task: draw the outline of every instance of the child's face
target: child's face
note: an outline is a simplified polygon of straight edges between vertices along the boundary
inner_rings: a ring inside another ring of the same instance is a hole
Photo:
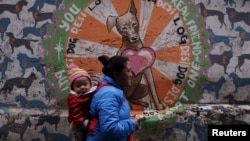
[[[86,77],[79,77],[81,78],[77,78],[74,82],[73,87],[73,91],[74,91],[78,94],[83,94],[89,91],[91,87],[91,83],[89,79]]]

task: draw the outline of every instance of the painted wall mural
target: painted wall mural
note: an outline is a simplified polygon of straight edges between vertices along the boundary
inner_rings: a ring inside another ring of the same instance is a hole
[[[210,123],[217,124],[232,124],[236,121],[245,124],[249,124],[250,95],[249,91],[250,83],[249,79],[250,53],[249,45],[250,37],[249,8],[250,4],[249,0],[226,0],[222,1],[208,0],[122,0],[28,0],[0,0],[0,108],[0,138],[19,141],[26,140],[34,141],[45,140],[50,140],[48,133],[52,135],[53,140],[73,140],[70,131],[64,129],[69,126],[67,122],[67,108],[65,99],[69,92],[69,88],[66,67],[72,63],[78,64],[90,73],[94,84],[102,80],[101,65],[97,58],[101,55],[123,55],[129,58],[134,76],[132,85],[125,94],[131,105],[132,113],[145,118],[136,134],[137,140],[175,140],[179,138],[187,140],[207,140],[204,134],[207,130],[206,125]],[[211,112],[215,110],[216,117],[212,117]],[[226,123],[225,115],[229,116]],[[197,111],[201,112],[204,114],[197,114]],[[175,135],[180,134],[184,136]]]
[[[49,58],[59,62],[68,65],[71,63],[76,63],[83,67],[88,69],[91,74],[99,80],[100,78],[101,65],[97,62],[97,58],[101,53],[110,56],[115,54],[129,56],[135,76],[133,80],[133,85],[126,94],[134,109],[151,108],[155,108],[159,110],[173,106],[177,101],[181,100],[187,102],[190,100],[197,101],[199,96],[196,95],[197,88],[194,87],[200,80],[199,74],[201,73],[202,53],[204,50],[202,46],[200,33],[202,28],[195,24],[197,21],[193,20],[191,13],[188,12],[188,7],[183,6],[184,9],[177,9],[169,3],[162,1],[157,3],[156,1],[135,1],[133,4],[128,1],[121,2],[119,1],[96,1],[92,3],[78,3],[71,5],[65,14],[57,29],[52,32],[53,37],[48,42],[51,48],[63,43],[64,59]],[[61,90],[62,95],[66,95],[68,88],[64,87],[63,82],[57,79],[56,82]],[[61,68],[53,68],[55,72],[60,73],[62,78],[66,73],[62,64]],[[131,22],[130,25],[118,25],[124,22]],[[51,56],[55,56],[53,51],[51,51]],[[57,40],[62,42],[57,44]],[[192,36],[193,39],[187,38]],[[138,48],[138,51],[133,50]],[[185,91],[189,91],[187,94]]]

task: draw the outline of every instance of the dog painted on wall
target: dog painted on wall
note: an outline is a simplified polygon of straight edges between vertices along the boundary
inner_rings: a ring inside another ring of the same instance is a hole
[[[250,19],[249,21],[250,17],[250,12],[239,12],[237,11],[233,8],[227,7],[226,10],[226,12],[228,15],[231,26],[231,30],[234,29],[234,23],[243,21],[246,25],[250,26]]]
[[[164,134],[162,138],[162,140],[180,140],[180,138],[177,138],[179,137],[175,135],[178,130],[179,132],[177,133],[183,132],[185,136],[185,139],[182,139],[186,141],[191,137],[191,134],[192,136],[191,132],[193,129],[193,125],[192,127],[193,122],[197,122],[198,121],[197,117],[191,116],[187,117],[184,117],[188,119],[187,120],[183,122],[179,122],[179,121],[177,122],[173,125],[166,129]]]
[[[39,40],[24,39],[20,39],[16,38],[12,32],[7,32],[6,34],[9,38],[9,43],[11,47],[11,51],[12,55],[14,52],[14,48],[16,48],[20,47],[24,45],[26,49],[31,51],[32,55],[34,53],[33,50],[33,48],[31,46],[31,42],[36,42]]]
[[[250,78],[241,78],[234,72],[233,72],[229,74],[229,77],[233,79],[233,83],[235,87],[235,89],[234,93],[237,93],[238,92],[238,88],[241,87],[248,85],[250,85]]]
[[[40,126],[41,126],[45,124],[46,122],[51,125],[54,125],[55,131],[57,131],[57,128],[60,121],[60,114],[63,113],[59,110],[55,110],[53,113],[45,115],[32,115],[32,117],[38,117],[38,119],[36,120],[38,120],[35,126],[35,131],[39,125]]]
[[[21,20],[19,15],[22,10],[23,6],[29,5],[27,4],[29,3],[25,0],[21,0],[19,1],[15,4],[11,5],[12,4],[0,4],[0,13],[1,15],[4,11],[8,11],[9,12],[17,15],[18,20]]]
[[[45,23],[39,27],[38,28],[34,27],[24,27],[20,33],[19,34],[23,33],[22,34],[22,38],[21,36],[22,39],[26,37],[30,34],[30,35],[34,35],[41,38],[42,39],[44,39],[44,35],[45,37],[48,31],[46,30],[48,30],[49,22],[47,22]]]
[[[144,47],[141,39],[139,35],[139,22],[136,16],[137,12],[137,10],[133,1],[134,0],[131,0],[130,5],[130,6],[127,12],[121,15],[117,16],[108,16],[106,23],[107,24],[107,28],[109,32],[111,31],[114,26],[122,37],[122,44],[120,48],[117,53],[118,55],[122,55],[124,51],[130,49],[130,51],[136,54],[135,52],[138,51]],[[132,79],[132,86],[129,87],[126,91],[126,96],[128,100],[132,103],[143,106],[143,107],[147,107],[150,105],[146,102],[141,101],[138,99],[140,99],[151,93],[155,106],[158,109],[164,109],[164,105],[162,105],[158,98],[152,73],[150,66],[149,67],[144,69],[142,73],[136,74]],[[144,75],[147,80],[148,84],[148,86],[141,84],[140,83]],[[147,51],[150,55],[150,48],[148,48]]]
[[[54,19],[54,13],[52,12],[42,12],[37,9],[35,8],[37,7],[30,7],[28,10],[28,12],[32,12],[32,14],[34,21],[35,22],[33,27],[36,27],[37,23],[40,22],[44,21],[49,20],[52,22]]]
[[[215,94],[215,98],[218,99],[219,97],[219,92],[221,89],[223,85],[226,81],[225,77],[223,76],[222,75],[218,81],[208,81],[208,85],[207,83],[201,90],[202,95],[205,91],[212,92],[216,93]]]
[[[47,112],[46,109],[46,105],[43,101],[39,100],[28,100],[22,95],[20,94],[16,96],[15,99],[17,102],[20,102],[20,107],[21,105],[22,111],[21,111],[22,113],[25,109],[36,108],[42,112],[44,114],[48,113]]]
[[[247,60],[250,60],[250,54],[243,54],[239,56],[237,56],[238,61],[236,67],[235,66],[235,71],[236,73],[236,69],[239,68],[239,71],[242,72],[241,67],[244,63],[246,59]]]
[[[221,25],[220,26],[221,29],[223,25],[224,25],[226,29],[226,25],[224,20],[225,14],[222,12],[218,10],[207,9],[203,3],[201,1],[198,5],[200,8],[200,14],[203,15],[201,16],[205,18],[211,16],[217,16],[219,21]]]
[[[250,32],[247,32],[242,26],[238,26],[235,28],[235,32],[236,30],[239,34],[240,40],[240,46],[242,47],[244,45],[245,41],[250,41]]]
[[[9,63],[15,62],[12,60],[12,59],[6,56],[3,60],[2,64],[1,62],[0,65],[1,79],[0,80],[3,81],[3,79],[6,79],[6,75],[5,72],[7,71]]]
[[[21,68],[22,74],[21,76],[25,76],[24,75],[26,71],[26,69],[33,68],[34,68],[44,76],[45,75],[44,64],[42,62],[42,57],[37,58],[35,57],[30,57],[26,54],[22,53],[18,53],[17,58],[19,62],[19,64]]]
[[[57,133],[53,133],[48,131],[46,127],[47,126],[43,126],[41,130],[40,129],[40,133],[44,135],[44,137],[45,141],[72,141],[70,137],[63,134]]]
[[[55,129],[57,132],[57,127],[60,121],[60,116],[58,115],[41,115],[38,117],[38,121],[35,126],[35,130],[36,130],[38,126],[44,125],[45,122],[49,123],[51,125],[55,124],[54,125]]]
[[[209,38],[208,39],[212,47],[214,47],[215,44],[220,43],[222,42],[232,50],[233,50],[233,47],[231,42],[230,42],[232,38],[237,38],[233,36],[219,35],[215,34],[211,28],[209,28],[207,29],[209,36]]]
[[[4,35],[6,32],[10,23],[10,19],[8,18],[1,18],[0,21],[0,32],[1,40],[4,41]]]
[[[5,141],[6,140],[8,135],[9,135],[9,132],[12,132],[16,134],[20,134],[20,141],[23,141],[23,138],[24,134],[28,128],[30,128],[32,124],[29,118],[27,117],[26,117],[24,122],[22,123],[15,123],[17,122],[12,123],[8,123],[4,125],[1,127],[0,128],[0,140],[2,137]]]
[[[21,77],[9,78],[11,79],[6,80],[6,82],[5,82],[3,87],[0,90],[0,95],[3,91],[6,95],[7,92],[10,93],[14,90],[13,89],[15,86],[19,88],[24,88],[25,90],[26,95],[28,95],[28,91],[30,87],[34,80],[38,79],[37,78],[35,74],[35,73],[32,72],[27,78]]]
[[[223,52],[223,53],[219,55],[215,54],[209,54],[209,58],[211,65],[214,65],[215,63],[223,66],[224,70],[224,73],[227,74],[227,66],[229,65],[230,61],[233,56],[233,52],[231,51],[227,51]]]

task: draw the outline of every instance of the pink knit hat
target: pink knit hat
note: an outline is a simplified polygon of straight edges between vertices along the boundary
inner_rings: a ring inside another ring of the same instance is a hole
[[[83,77],[87,77],[91,82],[91,78],[89,74],[85,70],[80,68],[76,65],[74,64],[70,64],[68,68],[68,76],[70,83],[71,86],[73,82],[78,78]]]

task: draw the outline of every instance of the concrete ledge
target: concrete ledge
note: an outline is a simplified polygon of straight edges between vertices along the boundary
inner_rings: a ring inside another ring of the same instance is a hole
[[[217,104],[188,104],[186,105],[182,105],[173,107],[161,113],[155,115],[148,118],[141,124],[141,128],[135,132],[137,138],[142,140],[165,141],[177,141],[190,140],[207,141],[207,125],[219,125],[246,124],[250,124],[250,105],[239,105]]]
[[[155,141],[160,140],[185,140],[188,134],[188,139],[195,138],[199,141],[204,135],[208,124],[250,124],[250,105],[237,105],[215,104],[189,104],[187,105],[176,106],[167,110],[158,112],[153,115],[148,115],[146,111],[143,115],[137,115],[146,118],[141,124],[140,129],[135,132],[137,140],[142,140],[150,139]],[[10,108],[1,108],[0,113],[0,136],[2,140],[5,139],[11,141],[46,141],[50,140],[57,141],[74,141],[73,137],[71,134],[67,118],[67,110],[55,109],[49,109],[48,114],[44,115],[39,109],[24,109],[12,107]]]

